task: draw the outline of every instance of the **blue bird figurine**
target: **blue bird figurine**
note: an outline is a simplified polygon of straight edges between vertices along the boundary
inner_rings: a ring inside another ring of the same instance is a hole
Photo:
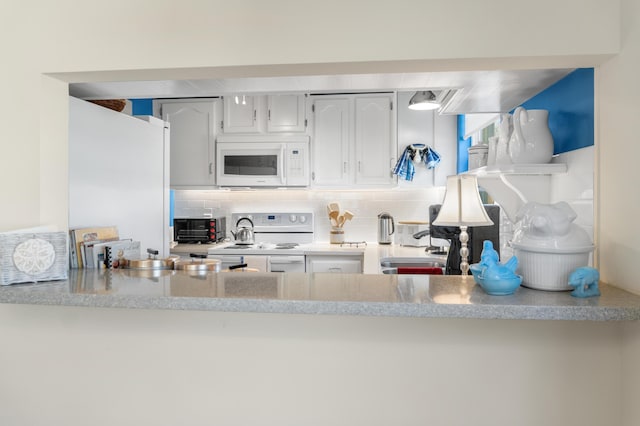
[[[571,292],[571,296],[582,298],[597,296],[601,294],[598,286],[599,278],[599,272],[597,269],[590,267],[579,267],[569,275],[568,285],[575,289]]]

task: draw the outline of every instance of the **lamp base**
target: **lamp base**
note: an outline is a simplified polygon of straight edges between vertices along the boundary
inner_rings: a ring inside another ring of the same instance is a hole
[[[459,238],[461,245],[460,251],[461,261],[460,263],[461,275],[469,275],[469,269],[470,267],[468,261],[469,251],[468,246],[469,236],[467,230],[468,226],[460,226],[460,230],[461,230]]]

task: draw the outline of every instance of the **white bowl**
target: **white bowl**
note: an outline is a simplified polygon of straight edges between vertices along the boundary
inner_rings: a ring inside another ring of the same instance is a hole
[[[515,255],[518,259],[518,265],[517,274],[522,275],[523,279],[522,285],[526,287],[539,290],[556,291],[564,291],[573,289],[568,284],[569,275],[578,267],[588,266],[590,253],[594,247],[593,245],[571,251],[568,249],[545,252],[539,248],[529,248],[515,244],[513,246]]]

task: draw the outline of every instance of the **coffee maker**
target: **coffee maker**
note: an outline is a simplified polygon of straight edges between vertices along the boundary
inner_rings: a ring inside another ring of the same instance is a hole
[[[487,214],[494,224],[490,226],[468,227],[469,241],[468,245],[469,251],[469,263],[471,264],[480,262],[480,258],[483,247],[483,241],[488,240],[492,241],[494,248],[499,254],[500,244],[499,238],[500,220],[500,206],[493,204],[485,204],[484,207]],[[450,246],[445,269],[445,274],[450,275],[461,275],[460,262],[460,250],[461,246],[459,238],[460,232],[460,227],[442,226],[438,226],[430,225],[430,237],[444,239],[450,241]],[[429,206],[429,213],[430,223],[434,222],[440,210],[441,204]]]

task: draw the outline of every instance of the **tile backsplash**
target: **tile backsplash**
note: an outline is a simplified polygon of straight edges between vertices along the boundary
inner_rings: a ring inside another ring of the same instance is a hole
[[[377,238],[377,215],[382,212],[390,213],[396,221],[409,220],[418,221],[428,221],[428,206],[442,202],[444,194],[444,186],[422,189],[354,190],[313,190],[290,189],[280,190],[272,189],[248,190],[175,190],[175,198],[174,217],[226,216],[229,222],[232,212],[313,212],[315,217],[314,229],[316,242],[328,242],[330,225],[326,210],[327,203],[338,202],[342,211],[348,210],[354,213],[354,218],[344,225],[345,241],[360,241],[375,242]],[[231,228],[236,224],[230,224]]]

